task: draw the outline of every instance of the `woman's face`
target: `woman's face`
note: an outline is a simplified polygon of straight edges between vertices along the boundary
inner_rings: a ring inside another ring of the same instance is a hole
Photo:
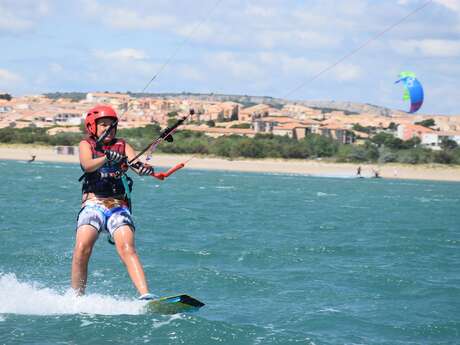
[[[105,131],[114,121],[114,119],[110,118],[102,118],[97,120],[96,121],[96,133],[99,138]],[[105,139],[104,142],[109,142],[113,139],[115,135],[116,130],[115,128],[110,131],[110,132]]]

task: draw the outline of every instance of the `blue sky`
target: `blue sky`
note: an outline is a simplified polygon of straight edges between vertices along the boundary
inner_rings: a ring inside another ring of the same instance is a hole
[[[426,0],[350,0],[342,1],[320,0],[316,1],[276,0],[176,0],[126,1],[80,0],[68,1],[46,0],[0,0],[0,92],[8,92],[14,96],[59,91],[101,91],[140,92],[154,75],[159,75],[148,88],[147,92],[193,92],[259,95],[288,98],[294,100],[332,100],[361,102],[405,110],[409,108],[402,99],[402,86],[394,83],[400,71],[409,70],[415,72],[425,89],[425,102],[420,114],[460,114],[460,0],[432,0],[428,5],[333,68],[312,80],[317,74],[426,3]]]

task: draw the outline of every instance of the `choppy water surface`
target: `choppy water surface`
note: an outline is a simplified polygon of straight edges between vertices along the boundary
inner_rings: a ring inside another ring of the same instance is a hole
[[[270,174],[252,174],[182,170],[164,182],[135,176],[134,213],[137,229],[137,245],[154,293],[164,295],[186,292],[208,303],[199,313],[168,316],[146,314],[114,249],[102,236],[96,245],[90,267],[88,294],[82,298],[75,298],[68,289],[76,213],[79,209],[79,166],[72,164],[0,161],[2,183],[0,187],[0,344],[285,344],[460,344],[460,184],[440,182],[306,177]]]

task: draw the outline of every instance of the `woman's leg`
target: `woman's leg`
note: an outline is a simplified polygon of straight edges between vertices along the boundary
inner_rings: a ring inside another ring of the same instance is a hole
[[[88,263],[94,244],[98,237],[98,232],[92,225],[81,225],[76,232],[76,240],[72,260],[71,285],[78,295],[84,295],[87,281]]]
[[[134,236],[134,232],[129,225],[122,225],[113,234],[113,236],[118,254],[126,267],[129,275],[133,283],[141,296],[149,292],[147,283],[142,265],[135,249]]]

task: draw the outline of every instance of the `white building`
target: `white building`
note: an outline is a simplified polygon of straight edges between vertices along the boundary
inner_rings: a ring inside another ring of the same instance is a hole
[[[61,112],[54,116],[54,122],[58,124],[65,125],[70,125],[77,126],[81,124],[83,120],[83,116],[84,114],[77,112]]]
[[[438,131],[440,132],[423,133],[421,137],[421,144],[425,146],[434,150],[441,150],[441,143],[445,140],[451,140],[455,141],[460,147],[460,132],[446,132]]]

